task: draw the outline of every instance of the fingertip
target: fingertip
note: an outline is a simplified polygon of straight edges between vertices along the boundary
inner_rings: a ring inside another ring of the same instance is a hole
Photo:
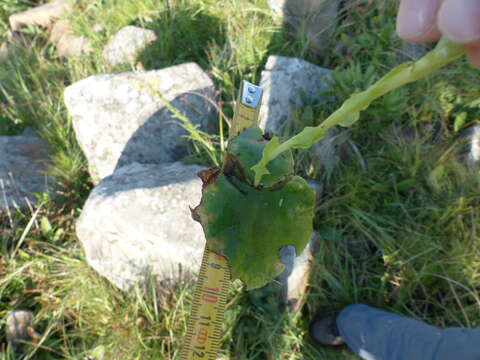
[[[437,26],[436,17],[441,5],[442,0],[401,0],[397,18],[396,29],[398,35],[405,40],[415,42],[424,42],[433,41],[439,38],[441,34]]]
[[[445,37],[454,42],[464,44],[470,44],[476,41],[480,40],[480,0],[445,0],[440,9],[438,15],[438,25],[441,32]]]

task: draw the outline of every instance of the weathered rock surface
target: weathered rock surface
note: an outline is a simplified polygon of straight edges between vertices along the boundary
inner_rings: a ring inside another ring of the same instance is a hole
[[[318,164],[318,170],[322,172],[325,176],[329,177],[342,160],[342,153],[344,154],[345,146],[343,146],[347,139],[344,132],[337,127],[333,127],[328,130],[323,139],[314,144],[311,148],[312,159]]]
[[[259,116],[260,127],[267,131],[278,134],[287,121],[291,121],[295,108],[304,105],[302,99],[302,92],[307,99],[314,101],[321,102],[321,98],[318,93],[329,89],[326,80],[331,75],[331,70],[319,67],[301,59],[296,58],[273,55],[268,58],[264,69],[261,74],[260,86],[264,89],[264,93]]]
[[[103,57],[106,62],[112,66],[115,66],[119,64],[131,62],[135,60],[138,53],[142,50],[150,43],[156,40],[157,38],[154,31],[134,26],[125,26],[118,31],[108,42],[103,51]]]
[[[0,136],[0,212],[7,207],[11,208],[16,204],[21,208],[26,206],[28,201],[34,203],[33,193],[40,193],[49,190],[51,183],[45,173],[46,167],[48,163],[48,151],[47,144],[30,131],[17,136]]]
[[[279,16],[283,19],[284,23],[289,29],[293,37],[300,41],[307,41],[307,46],[321,56],[327,50],[325,44],[334,31],[337,23],[340,1],[338,0],[269,0],[268,3],[271,9]]]
[[[75,34],[70,25],[68,21],[62,20],[64,21],[59,21],[54,24],[50,34],[49,40],[56,48],[58,57],[64,57],[79,56],[88,53],[92,51],[91,43],[89,39],[84,36],[79,36]]]
[[[397,57],[399,63],[410,61],[417,61],[427,53],[431,47],[427,44],[421,43],[415,43],[406,41],[402,41],[402,45]]]
[[[56,0],[49,3],[18,13],[14,14],[9,17],[10,27],[14,32],[24,26],[32,25],[36,25],[50,28],[55,20],[74,7],[75,0]]]
[[[199,125],[203,129],[207,129],[211,119],[215,117],[215,108],[207,99],[214,99],[214,86],[212,81],[204,71],[195,63],[187,63],[159,70],[142,73],[130,72],[118,74],[102,74],[89,77],[66,88],[64,95],[66,106],[71,116],[78,141],[86,156],[93,179],[97,181],[109,175],[116,169],[134,162],[147,163],[164,163],[178,160],[186,153],[182,136],[187,133],[175,120],[165,107],[163,99],[169,101],[195,125]]]
[[[141,283],[152,276],[159,281],[180,281],[185,274],[198,272],[205,242],[201,225],[193,220],[189,208],[198,205],[200,201],[202,183],[195,173],[205,168],[195,165],[186,165],[176,162],[161,165],[133,163],[120,169],[99,183],[90,194],[76,226],[76,233],[84,247],[89,264],[97,271],[122,290],[127,290],[137,282]]]
[[[469,165],[475,165],[480,164],[480,124],[476,124],[467,128],[461,132],[460,136],[460,140],[462,143],[463,152],[465,155],[466,160]]]
[[[8,58],[10,52],[10,48],[7,42],[4,42],[0,44],[0,61]]]
[[[297,311],[301,309],[306,299],[306,290],[309,282],[309,278],[313,265],[313,259],[317,251],[319,242],[319,237],[318,233],[314,232],[310,240],[304,250],[299,256],[295,256],[295,250],[293,247],[282,249],[284,250],[281,256],[282,260],[287,266],[285,270],[277,279],[279,286],[278,296],[281,304],[287,306],[290,311]]]
[[[20,340],[26,340],[30,338],[28,331],[28,328],[32,326],[33,314],[30,310],[15,309],[8,312],[5,317],[6,325],[6,333],[8,342],[14,344]]]

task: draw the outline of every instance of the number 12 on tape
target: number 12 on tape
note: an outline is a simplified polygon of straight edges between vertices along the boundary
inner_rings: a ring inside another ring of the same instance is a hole
[[[200,359],[215,360],[218,352],[220,343],[222,336],[222,328],[228,289],[231,278],[229,265],[226,258],[218,254],[211,251],[206,246],[204,253],[195,291],[192,307],[183,349],[181,355],[181,360],[191,360]]]

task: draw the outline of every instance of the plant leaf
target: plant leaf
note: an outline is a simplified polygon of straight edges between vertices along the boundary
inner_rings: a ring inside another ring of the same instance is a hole
[[[284,267],[279,258],[279,250],[286,245],[294,245],[297,254],[301,253],[306,245],[313,231],[312,225],[315,201],[314,193],[302,178],[295,176],[278,190],[274,191],[256,189],[246,184],[228,178],[222,173],[214,182],[204,187],[201,203],[194,211],[195,216],[199,217],[210,249],[226,256],[229,260],[231,266],[233,278],[239,278],[245,283],[248,289],[258,288],[275,278],[283,271]]]

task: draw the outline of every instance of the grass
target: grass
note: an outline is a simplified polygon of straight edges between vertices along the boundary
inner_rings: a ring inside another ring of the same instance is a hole
[[[0,215],[0,320],[11,308],[27,308],[35,313],[35,328],[42,337],[15,350],[7,346],[4,332],[0,330],[0,359],[172,359],[178,356],[192,296],[193,283],[162,289],[153,284],[145,289],[122,293],[90,269],[74,232],[74,224],[92,187],[85,160],[78,145],[61,95],[65,86],[95,73],[131,70],[135,63],[109,68],[100,54],[108,38],[122,26],[133,24],[153,29],[160,39],[138,56],[147,70],[194,60],[210,74],[220,92],[219,104],[225,115],[224,130],[232,113],[233,103],[241,78],[257,83],[268,55],[298,56],[319,65],[335,69],[330,100],[320,106],[312,103],[298,109],[296,118],[287,126],[285,135],[291,135],[307,125],[317,125],[352,92],[362,90],[397,63],[403,47],[394,32],[395,2],[358,1],[356,8],[341,13],[339,27],[328,45],[329,54],[319,59],[300,41],[291,41],[279,21],[272,16],[265,0],[235,1],[194,0],[164,1],[81,1],[69,16],[75,31],[91,39],[94,50],[89,56],[67,60],[57,58],[42,29],[27,29],[23,32],[32,46],[15,48],[9,60],[0,64],[0,135],[16,135],[29,126],[36,128],[53,150],[53,164],[49,170],[60,186],[55,200],[39,193],[40,211],[21,211]],[[253,293],[245,293],[237,282],[231,287],[221,351],[225,359],[357,359],[348,351],[315,348],[308,340],[308,324],[314,314],[361,301],[441,326],[480,326],[479,272],[480,180],[478,169],[467,168],[458,160],[458,133],[463,127],[480,120],[478,73],[462,60],[437,74],[377,100],[356,125],[342,132],[341,162],[334,168],[318,163],[309,151],[296,151],[298,173],[323,181],[323,200],[318,204],[315,226],[322,239],[305,306],[299,314],[281,312],[270,297],[260,299]],[[207,136],[191,129],[189,160],[211,165],[217,158],[211,151],[221,151],[221,137],[218,133]],[[7,30],[7,15],[33,5],[31,1],[9,0],[0,4],[0,36]],[[95,24],[102,25],[103,31],[93,32]]]

